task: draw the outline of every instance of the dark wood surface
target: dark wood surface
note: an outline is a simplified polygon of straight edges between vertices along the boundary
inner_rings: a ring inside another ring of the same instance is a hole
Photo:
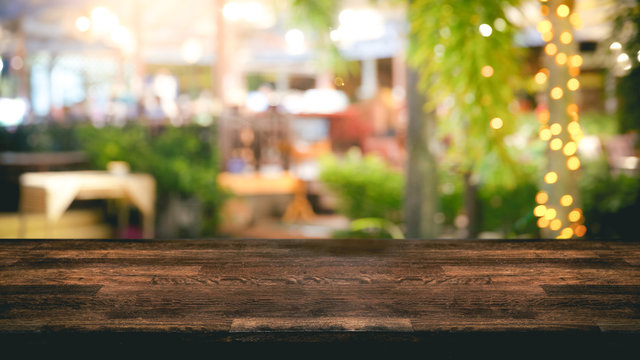
[[[149,338],[204,343],[255,342],[401,342],[458,345],[462,339],[494,339],[503,343],[506,335],[511,343],[524,336],[588,344],[603,342],[621,349],[640,340],[640,242],[600,242],[581,240],[514,241],[494,240],[472,241],[442,240],[231,240],[0,240],[0,340],[6,343],[25,342],[42,343],[78,339],[85,341],[134,339],[138,344]]]

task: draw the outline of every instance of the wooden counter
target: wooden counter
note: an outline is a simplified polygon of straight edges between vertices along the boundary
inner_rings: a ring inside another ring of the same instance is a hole
[[[525,241],[484,240],[480,241],[353,240],[0,240],[0,339],[12,343],[58,344],[75,341],[137,345],[157,342],[208,345],[252,342],[321,343],[418,344],[447,355],[479,351],[465,345],[483,344],[488,352],[526,345],[528,354],[546,351],[551,344],[571,346],[570,354],[624,351],[640,340],[640,242],[601,242],[581,240]]]

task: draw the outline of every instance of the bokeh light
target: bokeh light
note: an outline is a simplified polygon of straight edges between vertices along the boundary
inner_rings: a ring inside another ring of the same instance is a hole
[[[558,178],[557,172],[551,171],[547,173],[546,173],[544,177],[544,181],[548,184],[553,184],[557,182]]]

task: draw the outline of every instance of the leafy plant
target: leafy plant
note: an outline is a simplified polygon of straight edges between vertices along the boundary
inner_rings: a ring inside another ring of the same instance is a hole
[[[378,218],[387,220],[398,224],[402,218],[404,182],[404,176],[399,172],[390,168],[381,158],[372,155],[362,156],[358,149],[351,149],[344,158],[340,159],[333,155],[325,156],[321,161],[321,170],[320,179],[327,184],[329,188],[337,194],[339,201],[339,211],[351,219],[370,218]]]
[[[156,178],[159,200],[175,194],[180,197],[196,197],[201,202],[203,213],[202,235],[215,235],[218,218],[218,211],[226,195],[217,186],[217,176],[219,169],[217,146],[213,127],[202,127],[195,125],[180,127],[168,127],[164,129],[153,129],[139,125],[128,125],[122,128],[114,127],[95,128],[91,126],[81,126],[76,131],[82,148],[87,152],[94,167],[104,169],[109,161],[125,161],[130,164],[132,171],[147,172]]]

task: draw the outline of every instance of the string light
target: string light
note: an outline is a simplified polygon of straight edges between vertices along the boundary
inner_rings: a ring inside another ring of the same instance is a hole
[[[562,226],[562,221],[558,219],[555,219],[550,222],[550,229],[555,231],[560,229]]]
[[[560,41],[564,44],[570,44],[573,38],[570,32],[562,32],[560,36]]]
[[[542,34],[550,32],[552,28],[552,23],[548,20],[542,20],[544,21],[540,21],[537,25],[537,30]]]
[[[575,91],[580,87],[580,83],[579,82],[576,78],[571,78],[567,83],[567,88],[571,91]]]
[[[565,143],[565,145],[563,151],[564,155],[569,156],[571,156],[575,154],[577,150],[577,146],[576,142],[572,141]]]
[[[551,208],[547,208],[545,214],[544,212],[544,217],[548,220],[550,220],[555,219],[557,215],[557,211],[555,209]]]
[[[575,235],[578,237],[583,237],[586,233],[587,228],[583,225],[579,225],[575,230]]]
[[[490,122],[490,127],[497,130],[498,129],[502,128],[503,124],[503,122],[501,118],[495,117],[497,118],[493,118]]]
[[[535,75],[534,79],[537,84],[541,85],[543,84],[547,81],[548,77],[544,72],[540,71]]]
[[[562,147],[563,143],[561,139],[559,138],[554,138],[549,144],[550,149],[554,151],[560,150]]]
[[[549,197],[547,193],[543,191],[539,191],[536,195],[536,202],[539,204],[544,204],[548,201]]]
[[[545,219],[544,217],[540,217],[537,222],[537,226],[540,228],[546,228],[549,224],[549,220]]]
[[[551,125],[550,128],[549,128],[552,135],[559,135],[562,131],[562,127],[559,123],[555,123]]]
[[[573,198],[572,196],[567,194],[567,195],[562,196],[560,200],[561,205],[566,207],[571,205],[573,202]]]
[[[550,172],[548,172],[544,177],[544,181],[549,184],[553,184],[558,180],[558,176],[556,172],[552,171]]]
[[[573,209],[568,215],[568,217],[569,221],[574,222],[575,222],[579,221],[582,215],[580,211],[577,209]]]
[[[553,43],[548,43],[545,47],[545,53],[550,56],[552,56],[556,54],[558,49],[556,45]]]
[[[558,53],[555,58],[555,62],[559,65],[565,65],[567,62],[567,56],[566,54],[561,52],[562,53]]]
[[[539,205],[535,207],[533,212],[535,216],[540,217],[544,216],[546,213],[547,208],[546,207],[545,205]]]
[[[494,70],[490,65],[486,65],[482,67],[481,72],[482,76],[488,78],[494,75]]]
[[[575,156],[571,156],[567,161],[567,168],[570,170],[574,171],[580,168],[580,160]]]
[[[546,128],[545,128],[541,130],[540,129],[539,135],[540,139],[544,141],[548,141],[552,136],[550,129]]]
[[[564,93],[563,90],[559,87],[555,87],[551,90],[550,94],[551,96],[554,100],[558,100],[562,98]]]
[[[558,6],[556,10],[556,13],[559,17],[564,18],[568,16],[570,12],[570,10],[568,6],[564,4],[562,4]]]
[[[543,125],[549,122],[550,116],[549,111],[545,109],[538,111],[538,121]]]
[[[582,66],[583,62],[583,58],[579,55],[574,55],[570,57],[569,62],[570,66],[578,68],[576,67],[578,67]]]

